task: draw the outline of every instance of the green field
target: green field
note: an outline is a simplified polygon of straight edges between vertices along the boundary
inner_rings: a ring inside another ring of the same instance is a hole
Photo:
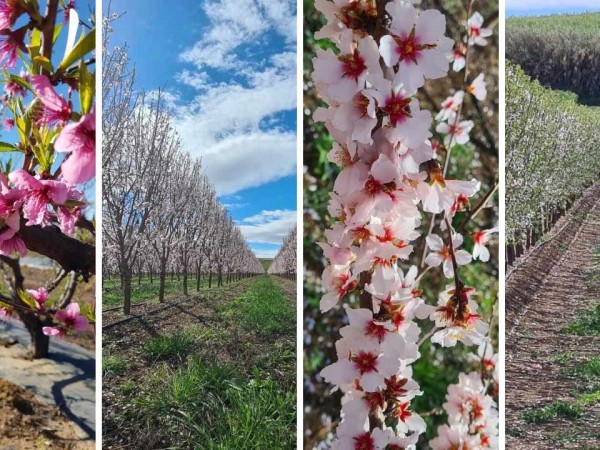
[[[185,301],[180,309],[149,316],[142,329],[134,322],[105,335],[104,344],[103,381],[108,395],[113,400],[104,406],[104,417],[109,431],[104,439],[109,445],[127,442],[126,448],[200,448],[210,450],[239,449],[289,449],[296,444],[296,375],[295,332],[296,314],[292,299],[287,298],[278,281],[265,274],[212,290],[211,298]],[[128,336],[124,344],[121,336]]]

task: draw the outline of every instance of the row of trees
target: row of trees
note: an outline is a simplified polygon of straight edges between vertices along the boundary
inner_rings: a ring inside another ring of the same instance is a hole
[[[188,278],[190,273],[196,273],[196,288],[200,288],[200,275],[207,272],[212,283],[213,274],[219,285],[234,278],[265,271],[245,241],[240,230],[220,203],[213,187],[202,171],[201,161],[182,151],[179,137],[173,126],[162,93],[138,93],[134,90],[135,74],[129,63],[126,48],[109,48],[110,20],[104,23],[103,110],[103,218],[104,266],[108,272],[118,273],[121,277],[124,300],[124,314],[130,314],[132,277],[134,273],[156,272],[160,281],[159,302],[164,300],[166,274],[170,270],[183,274],[183,293],[188,293]]]
[[[506,44],[506,55],[512,61],[518,64],[530,75],[546,86],[556,89],[572,91],[578,95],[584,103],[600,104],[600,79],[597,75],[600,70],[600,37],[597,32],[600,22],[600,13],[572,16],[555,16],[540,18],[514,18],[507,21]]]
[[[600,140],[600,131],[597,125],[600,121],[600,113],[593,108],[577,104],[573,97],[544,88],[538,81],[534,81],[516,64],[507,62],[506,71],[506,233],[509,260],[519,255],[523,248],[533,244],[588,186],[597,181],[600,170],[600,161],[597,157],[597,147]]]
[[[283,241],[282,246],[270,265],[268,269],[269,274],[284,276],[288,278],[295,279],[297,270],[297,229],[293,227]]]

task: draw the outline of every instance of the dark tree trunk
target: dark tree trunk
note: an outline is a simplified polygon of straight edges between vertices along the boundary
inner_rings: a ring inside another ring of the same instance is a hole
[[[183,294],[187,296],[188,294],[188,290],[187,281],[188,277],[187,270],[187,265],[184,264],[183,269]]]
[[[124,295],[123,311],[124,315],[130,315],[131,311],[131,293],[132,289],[131,282],[131,273],[126,270],[121,276],[122,281],[123,285],[123,297]]]
[[[209,271],[209,275],[208,286],[209,290],[212,286],[212,271]]]
[[[36,359],[47,358],[49,354],[49,347],[50,337],[43,334],[43,327],[52,325],[51,319],[47,319],[43,321],[37,316],[34,314],[24,312],[20,317],[28,331],[31,337],[31,358]]]
[[[159,297],[159,301],[160,303],[164,302],[165,289],[166,273],[166,262],[165,260],[161,260],[160,265],[160,276]],[[171,279],[172,281],[172,276]]]

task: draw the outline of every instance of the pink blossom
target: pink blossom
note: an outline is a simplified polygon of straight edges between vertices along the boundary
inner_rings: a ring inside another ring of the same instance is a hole
[[[59,205],[64,204],[68,197],[68,188],[66,184],[62,182],[53,180],[41,180],[31,175],[22,168],[8,175],[10,180],[16,188],[26,191],[24,195],[23,216],[28,220],[27,225],[33,225],[38,224],[44,226],[48,225],[51,217],[48,208],[49,204]]]
[[[18,49],[24,52],[28,52],[23,40],[27,29],[21,29],[16,31],[12,31],[7,28],[0,30],[0,64],[5,68],[13,68],[16,66],[18,54]]]
[[[15,120],[11,118],[5,118],[3,124],[4,122],[4,126],[5,130],[10,131],[12,130],[15,124]]]
[[[45,75],[37,75],[32,77],[31,84],[34,90],[36,96],[42,103],[42,110],[39,119],[43,125],[48,125],[58,123],[63,126],[70,119],[72,110],[71,104],[56,93],[49,80]]]
[[[67,335],[70,330],[81,331],[86,331],[89,326],[89,320],[80,314],[80,308],[78,303],[71,303],[66,308],[55,313],[54,318],[63,325],[55,327],[43,327],[43,333],[48,336],[52,336],[63,337]]]
[[[65,126],[60,133],[54,144],[54,148],[59,152],[65,152],[70,154],[63,162],[61,166],[62,178],[65,182],[73,184],[83,183],[93,178],[95,174],[95,109],[89,114],[85,115],[76,123],[71,123]]]
[[[22,7],[19,0],[0,0],[0,30],[11,28],[15,23],[18,17],[20,16],[25,12]]]
[[[450,59],[453,63],[452,67],[455,72],[459,72],[465,67],[466,63],[466,51],[465,47],[461,44],[457,43],[450,54]]]
[[[9,227],[0,233],[0,254],[10,256],[16,253],[21,256],[25,256],[28,251],[24,243],[20,237],[13,228]]]
[[[45,304],[48,298],[48,291],[43,287],[41,287],[36,290],[29,289],[27,292],[34,300],[36,305],[36,308],[41,311],[45,311]]]

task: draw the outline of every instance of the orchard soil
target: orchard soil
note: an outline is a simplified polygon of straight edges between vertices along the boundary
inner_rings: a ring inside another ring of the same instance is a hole
[[[103,313],[103,350],[104,360],[115,358],[124,365],[119,371],[103,365],[103,449],[125,449],[179,447],[178,443],[159,426],[148,429],[148,424],[138,423],[135,419],[139,404],[152,395],[152,388],[149,382],[159,367],[167,367],[167,372],[171,374],[187,365],[187,359],[198,355],[204,361],[234,366],[247,378],[251,379],[257,363],[275,347],[288,349],[295,354],[295,318],[288,331],[267,336],[243,329],[234,316],[226,317],[236,300],[263,278],[279,285],[295,311],[296,286],[294,281],[274,276],[261,275],[234,282],[224,286],[202,289],[199,293],[191,288],[187,297],[180,294],[169,296],[163,304],[152,301],[132,310],[135,319],[123,322],[123,316],[120,311],[107,311]],[[167,337],[191,330],[195,336],[192,350],[184,357],[175,357],[159,361],[150,359],[142,351],[147,342],[160,336]],[[268,367],[269,377],[295,393],[295,359],[282,367]],[[136,392],[127,392],[127,385],[133,381]],[[290,436],[294,434],[295,429],[289,429]]]
[[[555,448],[572,449],[600,449],[600,326],[600,243],[600,183],[586,191],[584,195],[558,223],[545,239],[543,244],[516,261],[516,269],[508,271],[506,287],[506,422],[507,449],[529,450]],[[582,322],[588,325],[577,328]]]

